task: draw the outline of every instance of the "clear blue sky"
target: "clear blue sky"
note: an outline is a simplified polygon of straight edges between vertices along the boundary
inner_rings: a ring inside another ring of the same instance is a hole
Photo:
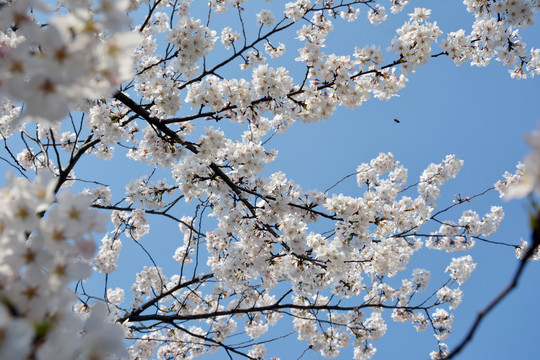
[[[522,135],[535,129],[540,120],[539,107],[540,78],[519,81],[511,79],[506,69],[494,60],[488,68],[471,67],[467,64],[457,67],[447,58],[439,57],[409,76],[409,81],[398,97],[386,102],[372,99],[355,111],[340,109],[327,121],[314,124],[295,124],[286,134],[276,136],[267,147],[279,150],[278,160],[266,171],[282,171],[305,189],[325,189],[343,176],[353,172],[360,163],[368,162],[380,152],[391,152],[408,170],[411,183],[430,162],[439,162],[448,154],[455,154],[466,162],[458,177],[447,184],[438,203],[442,206],[449,205],[456,194],[473,195],[491,186],[507,170],[513,172],[516,164],[528,151]],[[540,332],[540,311],[537,303],[540,296],[540,264],[534,263],[527,269],[517,290],[483,322],[474,340],[457,359],[531,359],[537,356],[537,337]],[[433,10],[431,20],[436,21],[445,33],[463,28],[468,32],[474,19],[459,1],[419,0],[411,3],[398,17],[390,14],[388,21],[376,27],[368,23],[364,8],[358,22],[351,24],[338,20],[326,43],[339,55],[352,54],[354,47],[375,44],[384,49],[388,46],[396,28],[404,22],[415,7],[427,7]],[[460,341],[472,323],[474,317],[508,282],[518,263],[512,249],[479,243],[471,253],[478,266],[470,280],[463,286],[464,300],[455,313],[453,333],[447,341],[450,347]],[[411,325],[388,321],[388,333],[374,344],[378,349],[375,359],[427,359],[429,352],[435,349],[436,343],[431,332],[417,333]],[[491,239],[514,244],[529,236],[525,201],[501,202],[496,192],[468,205],[482,216],[493,205],[504,205],[506,216],[501,228]],[[447,279],[442,273],[452,257],[465,255],[461,253],[448,254],[423,250],[405,273],[408,277],[413,268],[422,267],[432,270],[432,290]],[[103,172],[109,169],[111,185],[122,189],[130,174],[137,178],[148,170],[133,167],[134,162],[120,158],[111,163],[98,165]],[[153,225],[153,231],[142,241],[152,253],[163,260],[171,256],[165,249],[177,246],[161,244],[175,227]],[[298,80],[305,74],[302,66],[294,62],[300,42],[294,39],[294,32],[288,32],[286,37],[274,37],[287,45],[287,54],[274,65],[291,67],[293,77]],[[268,346],[270,356],[277,356],[284,360],[298,358],[307,345],[293,336],[275,346]],[[140,270],[140,251],[128,248],[127,242],[121,256],[121,266]],[[135,277],[128,272],[111,275],[111,285],[128,287]],[[219,32],[233,21],[234,11],[215,18],[210,27]],[[540,33],[537,27],[521,33],[529,47],[540,46]],[[262,2],[246,3],[247,10],[257,13],[261,8],[282,7],[282,1]],[[335,190],[350,195],[360,195],[353,178]],[[79,176],[93,178],[97,163],[89,162],[87,170],[79,169]],[[208,59],[211,65],[226,55],[218,42],[217,49]],[[235,63],[229,73],[251,79],[250,73],[240,73]],[[290,320],[282,319],[276,330],[290,329]],[[353,356],[351,347],[338,358],[347,360]],[[457,220],[464,206],[447,218]],[[309,351],[302,359],[313,359],[319,356]],[[207,2],[197,1],[192,6],[202,6]],[[389,53],[386,59],[395,59]],[[219,124],[226,130],[231,127]]]
[[[399,97],[386,102],[371,100],[356,111],[340,110],[327,122],[310,125],[298,124],[280,140],[280,156],[275,168],[286,168],[287,175],[308,188],[329,186],[335,178],[353,171],[358,163],[366,162],[380,152],[390,152],[409,169],[411,182],[431,162],[439,162],[448,154],[455,154],[466,162],[458,177],[447,184],[439,201],[439,205],[449,204],[455,194],[470,195],[480,192],[495,182],[505,170],[513,172],[515,165],[529,151],[523,140],[524,133],[532,131],[540,120],[540,79],[512,80],[504,67],[494,60],[488,68],[472,67],[466,64],[458,68],[448,58],[440,57],[410,76],[408,84]],[[537,305],[540,289],[538,284],[539,264],[533,263],[527,270],[518,289],[482,323],[473,341],[457,359],[531,359],[537,356],[536,338],[540,332],[540,311]],[[501,248],[479,243],[472,253],[478,265],[470,280],[463,287],[464,301],[456,311],[453,333],[446,342],[451,346],[461,340],[471,325],[474,317],[507,283],[517,264],[510,248]],[[426,359],[435,342],[429,331],[419,334],[408,324],[399,324],[389,321],[387,335],[374,344],[378,349],[375,359],[405,358],[410,359]],[[503,205],[506,217],[500,229],[491,239],[498,241],[516,243],[529,235],[525,201],[501,202],[496,192],[469,205],[483,215],[493,205]],[[371,44],[373,35],[387,41],[373,42],[385,48],[394,35],[393,31],[404,21],[404,16],[397,16],[398,20],[376,26],[357,24],[336,29],[334,37],[327,40],[344,54],[354,46]],[[473,19],[461,3],[446,1],[413,1],[403,13],[410,13],[415,6],[432,8],[432,17],[445,33],[462,28],[469,32]],[[443,271],[452,256],[462,256],[458,253],[449,255],[426,251],[421,256],[421,265],[410,264],[410,270],[417,266]],[[535,29],[522,33],[529,46],[539,46],[540,32]],[[356,191],[354,181],[350,181],[347,188],[338,189],[344,193]],[[344,352],[340,358],[347,359],[351,355]],[[401,120],[399,124],[392,122],[393,117]]]

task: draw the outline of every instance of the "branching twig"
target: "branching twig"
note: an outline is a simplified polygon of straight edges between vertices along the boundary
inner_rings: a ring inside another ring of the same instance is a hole
[[[532,237],[532,244],[519,264],[518,268],[511,281],[485,308],[478,313],[476,319],[471,328],[465,337],[451,353],[443,359],[448,360],[453,358],[462,351],[465,346],[471,341],[481,322],[506,296],[516,288],[523,271],[529,260],[535,253],[537,248],[540,244],[540,229],[534,229]]]

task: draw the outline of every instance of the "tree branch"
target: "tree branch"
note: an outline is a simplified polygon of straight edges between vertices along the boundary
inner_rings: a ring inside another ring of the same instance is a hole
[[[540,229],[538,228],[533,230],[532,240],[532,244],[523,258],[520,263],[517,270],[509,284],[504,289],[481,311],[477,314],[476,319],[466,336],[450,354],[443,359],[448,360],[453,358],[463,350],[466,345],[471,341],[478,327],[484,318],[511,292],[516,288],[525,267],[536,251],[540,243]]]

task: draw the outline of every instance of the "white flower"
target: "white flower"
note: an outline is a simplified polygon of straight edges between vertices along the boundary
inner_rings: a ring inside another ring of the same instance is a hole
[[[233,32],[231,28],[229,27],[224,27],[221,33],[221,42],[226,49],[229,49],[235,41],[237,41],[241,39],[241,35],[237,32]]]
[[[517,170],[521,170],[521,175],[516,182],[513,178],[509,184],[508,182],[504,197],[506,199],[522,198],[534,191],[536,194],[540,195],[540,127],[538,130],[526,135],[526,142],[533,148],[533,152],[527,155],[524,160],[522,166]]]
[[[431,10],[430,9],[422,8],[415,8],[414,11],[414,13],[409,14],[410,17],[418,21],[423,21],[429,19],[429,15],[431,14]]]
[[[378,4],[373,7],[375,8],[370,9],[368,13],[368,18],[371,23],[375,25],[378,25],[385,21],[387,17],[386,11],[384,7]]]
[[[445,272],[449,272],[452,279],[458,282],[459,285],[462,285],[470,276],[472,272],[476,267],[476,264],[472,262],[472,257],[469,255],[458,258],[453,258],[450,265],[446,268]]]
[[[270,26],[274,23],[275,19],[274,16],[270,10],[263,9],[260,13],[257,14],[257,24],[262,25]]]
[[[438,341],[445,340],[448,336],[449,332],[450,333],[453,321],[453,315],[449,314],[445,309],[437,308],[435,312],[432,314],[433,326],[436,334],[434,334]]]

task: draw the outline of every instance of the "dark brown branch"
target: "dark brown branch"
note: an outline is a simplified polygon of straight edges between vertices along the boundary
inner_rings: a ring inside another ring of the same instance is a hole
[[[56,194],[68,178],[69,174],[83,154],[89,149],[101,141],[98,139],[92,140],[92,135],[90,135],[83,144],[71,158],[66,168],[62,169],[60,172],[56,187],[55,186],[54,193]]]
[[[206,336],[194,333],[174,323],[170,324],[179,330],[188,334],[193,337],[215,344],[223,348],[228,352],[231,352],[242,356],[250,360],[258,360],[238,350],[233,347],[227,345],[222,342],[218,341]],[[232,359],[230,355],[228,356]]]
[[[150,9],[149,10],[148,14],[145,19],[139,30],[139,32],[143,32],[144,29],[148,24],[153,14],[153,13],[162,0],[157,0],[153,3],[155,4],[151,7],[149,6]]]
[[[275,311],[287,309],[303,310],[310,311],[327,311],[331,310],[340,311],[355,311],[362,308],[406,309],[409,310],[424,310],[430,307],[412,306],[398,306],[379,304],[364,304],[357,306],[323,305],[309,305],[287,304],[281,304],[277,302],[271,305],[256,307],[252,307],[244,309],[238,308],[228,310],[216,311],[208,313],[190,314],[180,314],[166,315],[160,314],[134,315],[126,316],[122,318],[131,322],[152,321],[156,321],[169,322],[174,321],[197,320],[226,316],[243,314],[258,313],[269,311]]]
[[[123,316],[117,319],[117,323],[122,323],[127,320],[129,320],[133,317],[137,317],[145,310],[154,305],[162,299],[168,296],[181,289],[197,283],[201,283],[213,277],[213,274],[207,274],[192,279],[188,281],[179,283],[175,286],[167,291],[162,293],[146,302],[130,313]]]
[[[465,346],[471,341],[478,327],[484,318],[511,292],[517,287],[519,280],[528,261],[532,258],[540,244],[540,228],[538,228],[533,230],[532,240],[532,244],[521,261],[517,270],[514,276],[509,284],[482,310],[478,313],[476,319],[471,328],[465,337],[451,353],[443,359],[448,360],[453,358],[462,351]]]
[[[205,234],[198,231],[184,221],[174,216],[167,213],[168,209],[162,211],[143,209],[145,213],[155,215],[161,215],[166,217],[174,221],[182,224],[188,228],[199,236],[205,237]],[[98,209],[109,210],[128,211],[130,212],[136,209],[135,208],[129,207],[124,207],[112,205],[106,205],[94,204],[91,206]]]
[[[462,204],[464,202],[468,202],[473,199],[475,198],[483,195],[490,191],[495,189],[494,187],[490,187],[482,192],[469,197],[463,198],[458,199],[458,201],[444,209],[441,210],[431,216],[431,219],[435,219],[435,217],[442,213],[447,211],[458,205]]]

